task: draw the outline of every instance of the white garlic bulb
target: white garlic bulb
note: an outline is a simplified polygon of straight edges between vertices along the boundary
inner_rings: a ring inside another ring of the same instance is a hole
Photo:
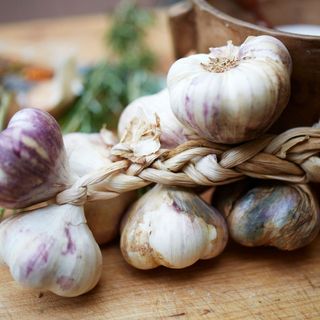
[[[215,142],[224,143],[238,143],[255,138],[267,130],[279,116],[288,103],[290,92],[291,58],[287,49],[279,40],[270,36],[260,36],[256,37],[250,37],[240,46],[235,46],[230,42],[225,47],[212,48],[210,54],[198,54],[189,56],[176,61],[170,68],[167,80],[172,110],[178,120],[202,137]]]
[[[227,227],[223,217],[213,208],[208,206],[202,199],[190,191],[176,188],[169,188],[165,186],[157,185],[136,202],[130,209],[122,222],[121,231],[121,250],[124,257],[128,263],[137,268],[142,269],[150,269],[162,265],[171,268],[183,268],[191,265],[200,259],[210,259],[220,254],[225,247],[228,237]]]
[[[64,142],[70,169],[73,175],[81,177],[89,173],[106,167],[112,163],[111,159],[111,148],[117,141],[116,136],[111,131],[103,130],[101,134],[71,133],[64,136]],[[122,216],[127,207],[136,197],[136,193],[134,191],[124,193],[117,197],[112,199],[87,202],[84,206],[85,213],[88,225],[98,243],[103,244],[112,240],[119,234],[119,224]],[[94,189],[98,191],[104,188],[98,185]]]
[[[71,297],[77,296],[87,292],[95,286],[100,278],[102,267],[102,258],[100,250],[87,225],[82,207],[65,204],[61,206],[54,205],[11,217],[3,221],[0,225],[0,261],[9,266],[13,278],[23,286],[43,290],[48,290],[60,296]]]
[[[111,164],[110,156],[111,158],[111,147],[117,143],[118,141],[115,135],[109,131],[104,131],[103,135],[98,133],[70,133],[63,136],[64,145],[67,153],[67,157],[69,161],[72,172],[77,176],[82,176]]]
[[[156,94],[138,98],[127,106],[122,113],[118,125],[118,133],[119,137],[122,137],[128,125],[135,117],[139,118],[143,117],[152,123],[155,121],[155,114],[157,114],[160,119],[161,134],[160,139],[162,147],[170,149],[175,147],[182,143],[186,142],[190,138],[195,135],[192,131],[181,124],[174,115],[171,109],[169,98],[168,90],[165,89]]]

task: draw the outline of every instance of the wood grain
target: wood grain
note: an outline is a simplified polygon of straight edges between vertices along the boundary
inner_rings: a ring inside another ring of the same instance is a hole
[[[220,257],[209,261],[200,261],[193,266],[183,270],[172,270],[161,268],[148,271],[139,271],[125,263],[118,248],[117,242],[103,248],[104,265],[102,278],[99,284],[92,292],[77,298],[62,298],[47,292],[41,294],[38,290],[24,289],[14,282],[6,267],[0,267],[0,320],[13,319],[33,320],[42,319],[76,320],[93,319],[215,319],[237,320],[248,319],[268,320],[279,319],[320,319],[320,238],[307,248],[292,252],[281,252],[275,249],[267,248],[249,249],[231,243]],[[104,16],[91,16],[48,21],[41,21],[0,26],[1,43],[6,43],[7,50],[25,49],[26,45],[31,45],[42,59],[46,48],[54,43],[62,43],[75,47],[80,61],[86,63],[96,61],[105,55],[101,41],[107,21]],[[160,57],[160,69],[166,71],[172,60],[172,48],[164,14],[160,13],[160,20],[149,32],[148,39]]]
[[[320,260],[320,238],[307,248],[293,252],[283,252],[269,248],[259,248],[253,249],[241,247],[235,244],[230,244],[222,255],[216,259],[198,262],[193,266],[183,270],[173,270],[162,268],[146,271],[137,270],[128,265],[123,259],[116,243],[103,248],[104,265],[102,278],[98,286],[92,292],[77,298],[62,298],[49,293],[41,294],[38,290],[23,289],[12,280],[8,271],[5,267],[0,268],[0,319],[15,319],[22,315],[24,319],[67,319],[173,319],[226,319],[230,320],[251,319],[267,320],[280,319],[320,319],[320,274],[319,270]]]

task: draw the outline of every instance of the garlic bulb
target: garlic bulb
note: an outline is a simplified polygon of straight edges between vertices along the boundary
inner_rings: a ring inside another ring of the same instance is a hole
[[[190,137],[195,135],[188,129],[183,126],[177,119],[172,112],[170,105],[168,90],[165,89],[156,94],[139,98],[128,105],[122,113],[118,125],[118,133],[119,137],[122,137],[129,123],[136,117],[140,118],[143,117],[152,123],[155,121],[155,114],[157,114],[160,119],[161,136],[160,139],[162,147],[170,149],[175,147],[182,143],[187,141]]]
[[[117,141],[116,136],[111,131],[103,130],[101,134],[71,133],[64,136],[64,142],[71,172],[76,176],[81,177],[89,173],[106,167],[111,164],[111,148]],[[117,197],[112,199],[87,202],[84,207],[86,217],[88,225],[98,243],[103,244],[108,242],[115,238],[119,232],[119,225],[121,217],[128,206],[136,197],[136,193],[133,191],[124,193]],[[104,188],[98,185],[94,188],[98,191]]]
[[[283,250],[293,250],[305,246],[311,242],[319,232],[320,226],[320,218],[319,207],[316,199],[307,185],[282,184],[278,182],[266,183],[253,187],[254,185],[245,183],[242,181],[230,186],[219,187],[214,195],[214,203],[226,217],[229,228],[230,236],[237,242],[246,246],[273,246]]]
[[[118,142],[116,137],[111,131],[103,130],[103,135],[98,133],[70,133],[63,136],[63,140],[67,156],[70,166],[70,170],[79,177],[84,176],[84,175],[107,166],[107,165],[111,164],[110,156],[111,158],[111,147]]]
[[[257,37],[250,37],[240,46],[235,46],[229,41],[227,46],[211,49],[210,54],[197,54],[180,59],[173,64],[169,71],[167,80],[172,110],[179,121],[202,137],[215,142],[224,143],[237,143],[256,138],[268,129],[279,116],[289,101],[290,89],[291,58],[287,49],[280,41],[270,36],[259,36]]]
[[[55,119],[47,113],[36,109],[23,109],[15,114],[9,123],[7,129],[0,133],[0,206],[7,208],[23,208],[42,201],[48,200],[64,189],[70,182],[69,170],[64,149],[62,137],[59,126]]]
[[[48,290],[60,296],[71,297],[77,296],[87,292],[95,286],[100,278],[102,266],[102,256],[99,248],[86,224],[83,208],[67,204],[60,206],[54,205],[11,217],[3,221],[0,225],[0,261],[9,266],[13,278],[23,286],[43,290]]]
[[[215,209],[208,206],[203,200],[193,193],[183,189],[173,188],[157,185],[136,202],[130,209],[122,222],[121,231],[121,250],[124,257],[128,263],[137,268],[142,269],[150,269],[161,265],[171,268],[183,268],[191,265],[200,259],[210,259],[220,254],[223,250],[227,242],[228,236],[226,224],[223,218]]]

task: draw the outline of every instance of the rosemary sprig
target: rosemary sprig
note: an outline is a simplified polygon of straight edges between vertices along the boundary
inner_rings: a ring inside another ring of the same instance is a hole
[[[121,62],[123,64],[129,69],[137,70],[140,69],[151,70],[155,63],[155,58],[153,54],[149,49],[144,41],[147,28],[153,24],[154,18],[150,12],[138,8],[134,2],[127,1],[123,1],[116,10],[114,16],[114,22],[110,30],[106,35],[106,44],[107,46],[111,45],[112,51],[117,55]]]
[[[153,21],[151,14],[144,10],[139,9],[136,5],[128,1],[122,3],[116,11],[114,15],[113,24],[110,30],[106,35],[106,45],[110,48],[117,57],[116,61],[101,62],[96,65],[85,75],[83,92],[70,109],[60,120],[61,127],[64,133],[77,131],[86,132],[97,132],[105,123],[109,129],[115,129],[117,124],[118,119],[124,107],[139,96],[155,93],[163,87],[164,81],[162,78],[151,73],[152,68],[155,62],[155,57],[147,47],[144,41],[146,29]]]
[[[6,120],[10,105],[11,99],[11,98],[10,94],[6,92],[3,88],[0,87],[0,131],[2,131],[5,127],[5,120]]]
[[[5,213],[5,209],[4,208],[0,208],[0,222],[2,220]]]

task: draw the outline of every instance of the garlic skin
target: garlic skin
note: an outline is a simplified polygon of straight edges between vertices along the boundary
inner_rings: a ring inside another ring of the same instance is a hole
[[[13,277],[17,282],[26,287],[42,290],[48,290],[58,295],[66,297],[74,297],[86,293],[94,287],[100,279],[102,267],[102,259],[101,252],[88,227],[84,215],[83,208],[67,204],[60,206],[54,205],[11,217],[1,222],[0,227],[0,261],[8,266]]]
[[[249,246],[273,246],[283,250],[294,250],[307,245],[316,237],[320,229],[320,217],[319,206],[317,201],[308,185],[283,184],[278,182],[266,183],[254,187],[257,182],[247,184],[242,181],[230,186],[219,187],[214,195],[214,203],[226,217],[231,238],[242,245]]]
[[[70,169],[76,176],[81,177],[89,173],[107,166],[112,162],[110,158],[111,156],[110,148],[118,142],[117,137],[112,132],[105,130],[104,134],[96,133],[70,133],[63,136],[63,140],[67,156],[69,163]]]
[[[260,36],[256,37],[250,37],[240,46],[235,46],[230,42],[225,47],[212,48],[210,54],[196,54],[178,60],[171,67],[168,74],[167,81],[172,110],[179,121],[187,127],[195,131],[199,136],[215,142],[229,144],[241,142],[256,138],[268,129],[280,115],[288,103],[290,92],[291,58],[287,49],[279,40],[270,36]]]
[[[161,133],[160,140],[162,148],[166,148],[171,149],[189,140],[195,134],[181,124],[174,115],[171,109],[168,90],[165,89],[156,94],[138,98],[128,105],[121,114],[118,124],[118,136],[122,138],[128,125],[135,117],[140,118],[145,118],[152,123],[155,121],[155,114],[157,114],[160,119],[160,123]]]
[[[72,174],[78,177],[81,177],[89,173],[106,167],[112,163],[111,158],[111,147],[117,143],[117,138],[112,132],[105,130],[100,134],[72,133],[68,134],[63,137],[66,150],[67,156]],[[109,242],[115,238],[118,234],[120,221],[128,205],[134,201],[137,193],[133,191],[124,193],[117,197],[111,199],[88,202],[84,205],[84,209],[88,225],[94,236],[98,244],[104,244]],[[102,185],[96,185],[95,190],[99,191],[104,189]]]
[[[121,229],[121,251],[126,261],[133,266],[139,269],[151,269],[162,265],[167,267],[176,269],[188,267],[200,259],[210,259],[220,254],[226,246],[228,235],[226,224],[223,218],[215,209],[210,207],[200,198],[192,192],[177,188],[169,188],[165,186],[157,185],[149,191],[130,208],[122,222]]]
[[[7,128],[0,133],[0,206],[7,208],[19,209],[47,200],[55,196],[58,192],[63,190],[70,184],[70,180],[68,164],[66,158],[60,127],[54,118],[46,112],[36,109],[23,109],[15,114],[9,123]]]

